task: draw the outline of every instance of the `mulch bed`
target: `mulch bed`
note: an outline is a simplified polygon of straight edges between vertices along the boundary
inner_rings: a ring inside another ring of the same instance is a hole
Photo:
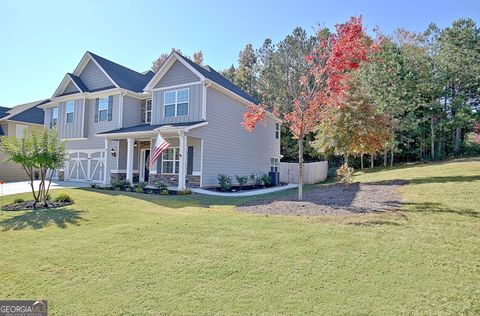
[[[62,207],[73,204],[73,202],[61,202],[49,201],[47,202],[47,206],[41,206],[40,202],[37,203],[37,207],[35,209],[34,206],[34,201],[32,200],[31,200],[19,203],[15,203],[6,205],[1,208],[2,211],[15,211],[26,210],[30,210],[37,209],[35,210],[44,209],[48,209]]]
[[[276,186],[272,186],[254,185],[244,185],[243,187],[237,186],[232,186],[229,190],[225,191],[223,190],[219,187],[207,188],[206,190],[218,192],[229,193],[235,193],[249,191],[258,190],[267,188],[271,188],[288,185],[285,183],[281,183]]]
[[[267,200],[255,201],[249,202],[241,206],[237,207],[237,211],[261,214],[278,215],[310,216],[323,215],[345,215],[396,210],[400,208],[402,203],[398,188],[406,184],[406,180],[394,180],[388,181],[369,183],[354,183],[350,185],[337,184],[325,185],[303,192],[304,200],[300,201],[296,200],[296,193],[282,198],[272,198]]]

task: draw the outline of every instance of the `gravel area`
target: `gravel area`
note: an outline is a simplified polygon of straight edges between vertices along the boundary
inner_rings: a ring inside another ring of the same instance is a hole
[[[272,198],[267,200],[253,201],[237,207],[237,211],[262,214],[281,215],[309,216],[324,215],[339,215],[354,214],[386,211],[399,209],[402,203],[398,188],[408,182],[404,180],[394,180],[390,181],[369,183],[354,183],[350,185],[335,184],[320,186],[314,189],[304,192],[304,201],[296,201],[296,193],[285,197],[277,198]]]

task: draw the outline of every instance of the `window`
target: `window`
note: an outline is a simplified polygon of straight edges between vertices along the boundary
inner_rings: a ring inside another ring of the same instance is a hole
[[[74,117],[74,113],[75,101],[67,101],[66,106],[66,123],[73,123]]]
[[[188,116],[189,96],[189,88],[185,89],[170,91],[165,92],[164,97],[164,117]]]
[[[167,148],[162,154],[162,173],[165,174],[178,174],[179,170],[179,148]]]
[[[107,97],[105,98],[99,98],[98,101],[98,121],[107,121],[108,117],[108,112],[109,98]]]
[[[52,108],[51,116],[50,127],[51,128],[57,128],[58,124],[58,107],[54,107],[56,108]]]
[[[276,123],[275,128],[275,138],[278,139],[279,139],[280,133],[280,127],[279,123]]]
[[[278,157],[274,157],[272,158],[271,159],[271,164],[270,171],[273,172],[278,172],[279,164],[279,159]]]
[[[151,99],[147,99],[146,101],[145,114],[145,123],[151,123],[152,111],[152,101]]]

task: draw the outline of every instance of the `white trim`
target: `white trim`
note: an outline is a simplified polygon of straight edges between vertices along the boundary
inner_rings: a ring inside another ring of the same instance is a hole
[[[152,120],[153,108],[153,100],[152,98],[149,98],[145,99],[145,115],[144,119],[146,124],[151,124]],[[150,112],[148,109],[148,101],[150,101]],[[148,118],[148,111],[150,114],[150,120],[146,119]]]
[[[113,169],[112,168],[111,173],[126,173],[126,169]],[[139,170],[137,169],[133,169],[133,173],[139,173]]]
[[[84,109],[82,119],[82,126],[81,130],[82,132],[82,136],[85,136],[85,125],[86,109],[86,100],[87,99],[83,98],[83,105]]]
[[[180,147],[168,147],[161,153],[161,157],[160,174],[169,175],[179,175],[181,166],[180,161],[182,158],[180,155]],[[165,162],[173,162],[173,171],[172,173],[168,173],[164,172],[163,167],[163,163]],[[163,158],[163,156],[168,149],[173,149],[174,153],[173,154],[173,159],[169,159],[167,160]],[[179,162],[179,172],[177,173],[175,172],[176,166],[176,162]],[[179,154],[179,160],[175,159],[176,157],[176,153],[178,152]],[[158,164],[158,160],[157,158],[157,162]]]
[[[91,54],[87,51],[82,58],[80,62],[77,66],[73,73],[74,75],[79,76],[79,75],[84,69],[88,63],[89,60],[92,60],[96,65],[103,73],[114,85],[115,87],[119,88],[118,84],[111,78],[108,74],[99,64]]]
[[[208,80],[207,82],[204,82],[202,89],[202,120],[206,120],[207,102],[207,89],[210,85],[211,84]]]
[[[104,152],[104,148],[97,148],[95,149],[75,149],[65,150],[66,153],[75,153],[80,152],[84,153],[89,154],[97,152]]]
[[[171,86],[163,87],[152,89],[152,91],[161,91],[166,90],[179,88],[196,85],[204,83],[201,81],[196,81],[194,82],[193,82],[181,84]]]
[[[181,63],[186,67],[198,77],[199,77],[201,81],[205,80],[205,77],[188,63],[176,52],[172,50],[172,52],[157,72],[148,83],[143,91],[151,91],[161,79],[174,63],[177,59]]]
[[[19,124],[34,125],[46,127],[45,126],[44,124],[40,124],[27,122],[19,121],[8,119],[2,120],[0,119],[1,122],[12,122],[16,124]]]
[[[88,138],[82,137],[78,138],[62,138],[59,140],[64,141],[83,141],[88,140]]]
[[[189,126],[182,126],[176,127],[167,125],[159,127],[150,131],[145,131],[129,132],[121,133],[99,134],[94,135],[97,137],[104,137],[114,139],[122,139],[131,137],[134,138],[141,138],[139,137],[149,138],[157,135],[157,133],[162,132],[162,133],[167,132],[167,133],[181,131],[188,132],[193,129],[194,129],[208,125],[208,122],[203,122]]]
[[[76,104],[76,100],[70,100],[65,103],[65,124],[73,124],[75,120],[75,114]],[[73,109],[70,113],[68,110],[68,106],[70,105],[73,104]],[[68,122],[68,114],[72,114],[72,121],[70,122]]]
[[[118,128],[122,128],[123,126],[123,120],[124,102],[124,93],[120,93],[119,98],[119,110],[118,125],[117,123]],[[108,106],[107,108],[107,122],[108,120]],[[112,103],[112,112],[113,112],[113,104]],[[112,102],[113,103],[113,99],[112,101]],[[113,98],[113,96],[111,97]],[[99,117],[100,119],[100,116]]]
[[[68,73],[66,73],[60,84],[57,88],[52,96],[52,98],[55,98],[58,92],[59,94],[61,90],[62,91],[62,93],[70,81],[71,82],[74,84],[78,91],[77,93],[83,93],[84,91],[81,89],[80,88],[72,78],[70,74]],[[69,79],[67,82],[66,79]],[[72,93],[72,94],[76,94],[76,93]]]
[[[192,176],[200,176],[201,178],[201,172],[199,171],[192,171]]]

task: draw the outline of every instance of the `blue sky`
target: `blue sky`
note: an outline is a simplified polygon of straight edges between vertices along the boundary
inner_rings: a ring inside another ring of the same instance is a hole
[[[236,63],[239,51],[249,42],[256,47],[260,46],[267,37],[276,42],[284,38],[296,26],[300,26],[313,33],[312,27],[318,22],[330,28],[354,15],[364,15],[364,25],[369,29],[378,26],[383,33],[391,33],[399,26],[415,31],[422,31],[433,21],[443,28],[459,17],[470,17],[480,23],[480,1],[413,1],[409,0],[397,1],[301,1],[263,1],[259,0],[225,1],[128,1],[124,0],[48,1],[0,0],[0,37],[2,45],[0,51],[0,106],[9,106],[50,97],[66,72],[72,72],[83,55],[88,50],[138,71],[149,70],[152,61],[163,52],[169,52],[172,47],[180,48],[187,55],[202,49],[206,63],[219,70]]]

